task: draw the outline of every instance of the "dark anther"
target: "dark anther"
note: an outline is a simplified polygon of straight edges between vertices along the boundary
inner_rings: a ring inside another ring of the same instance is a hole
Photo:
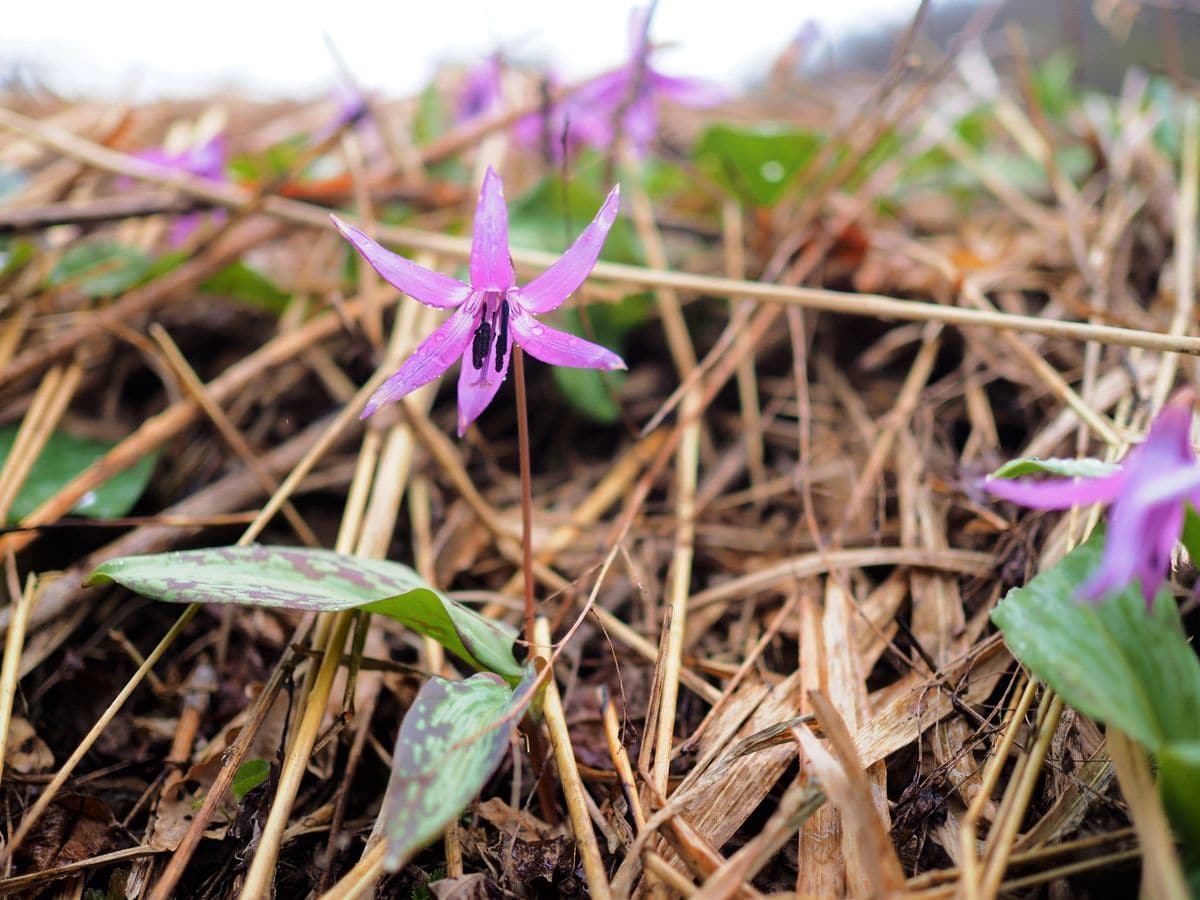
[[[495,359],[495,366],[497,373],[502,370],[505,356],[509,343],[508,332],[509,307],[506,299],[502,299],[498,311],[498,332]]]
[[[491,343],[492,328],[488,322],[483,320],[475,331],[472,352],[473,367],[478,370],[483,368]]]

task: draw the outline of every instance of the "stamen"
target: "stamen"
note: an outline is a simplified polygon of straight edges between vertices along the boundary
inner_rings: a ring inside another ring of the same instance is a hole
[[[495,367],[497,373],[503,369],[504,358],[509,345],[508,330],[509,308],[507,299],[502,299],[498,311],[498,332],[495,356]]]
[[[490,325],[486,320],[481,322],[474,334],[472,350],[472,361],[475,369],[481,370],[484,366],[491,344],[492,330]]]

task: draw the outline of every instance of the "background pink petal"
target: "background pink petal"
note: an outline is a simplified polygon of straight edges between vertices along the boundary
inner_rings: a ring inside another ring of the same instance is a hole
[[[654,93],[661,99],[681,105],[700,108],[716,105],[729,99],[729,92],[702,80],[670,76],[652,72],[649,76]]]
[[[543,313],[557,308],[583,283],[595,265],[609,231],[615,221],[619,205],[619,185],[614,187],[593,220],[563,255],[550,268],[516,291],[517,303],[530,313]]]
[[[459,306],[471,293],[470,286],[448,276],[422,267],[399,255],[387,250],[360,230],[342,221],[337,216],[331,216],[333,223],[355,248],[389,284],[428,306],[445,309]]]
[[[1136,484],[1131,476],[1129,487],[1126,494],[1130,501],[1147,506],[1151,506],[1169,502],[1173,504],[1179,504],[1200,489],[1200,466],[1194,462],[1185,466],[1177,465],[1170,469],[1162,468],[1152,471],[1139,470]]]
[[[1119,471],[1102,478],[1077,480],[1071,479],[1053,479],[1041,481],[996,478],[985,480],[981,485],[991,494],[1005,500],[1033,508],[1050,510],[1067,509],[1073,506],[1113,501],[1122,489],[1127,477],[1126,471]]]

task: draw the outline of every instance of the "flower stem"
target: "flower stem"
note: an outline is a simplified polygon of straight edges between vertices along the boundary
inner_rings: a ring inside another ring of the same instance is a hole
[[[535,642],[535,607],[532,543],[532,503],[531,458],[528,425],[527,397],[522,349],[514,345],[511,363],[514,374],[517,410],[519,467],[521,484],[523,573],[524,593],[524,633],[527,649],[527,660],[532,659],[538,646]],[[556,825],[559,819],[554,803],[552,776],[547,766],[547,752],[540,726],[527,716],[521,724],[526,735],[543,819]]]
[[[523,572],[524,578],[524,634],[529,653],[533,654],[535,609],[532,543],[532,499],[531,466],[526,387],[522,350],[514,345],[512,361],[516,393],[519,461],[521,487]]]

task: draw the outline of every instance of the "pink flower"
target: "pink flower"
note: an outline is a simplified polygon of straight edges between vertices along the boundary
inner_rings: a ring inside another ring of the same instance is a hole
[[[219,134],[202,143],[177,152],[168,151],[163,148],[152,148],[135,154],[139,159],[177,171],[182,171],[212,181],[226,181],[225,166],[228,156],[228,149],[225,139]]]
[[[503,99],[502,75],[503,69],[498,54],[492,54],[466,73],[458,100],[455,119],[460,123],[467,121],[489,112],[500,105]]]
[[[565,131],[568,145],[584,144],[603,149],[610,146],[620,133],[639,154],[647,149],[657,133],[659,103],[665,101],[693,107],[711,106],[725,99],[725,93],[702,81],[665,75],[651,65],[649,59],[652,51],[647,36],[649,7],[632,10],[630,24],[631,51],[629,63],[590,82],[562,103],[553,107],[544,115],[530,116],[518,121],[515,134],[528,144],[542,144],[548,136],[550,152],[556,157],[562,153],[561,139]]]
[[[1148,604],[1169,572],[1170,554],[1180,536],[1184,522],[1186,503],[1200,510],[1200,466],[1189,440],[1195,394],[1190,388],[1177,393],[1156,418],[1144,443],[1130,451],[1119,470],[1107,476],[1082,480],[1054,479],[1046,481],[989,479],[984,482],[985,489],[1002,499],[1039,509],[1065,509],[1078,505],[1112,502],[1102,564],[1080,591],[1083,599],[1096,600],[1137,580]]]
[[[620,357],[605,348],[541,324],[534,316],[556,309],[583,283],[596,261],[618,210],[619,188],[615,186],[590,225],[551,267],[523,287],[517,287],[509,250],[507,213],[501,178],[489,167],[480,193],[474,225],[469,284],[425,268],[387,250],[360,231],[332,216],[334,224],[388,283],[430,307],[455,310],[449,318],[416,348],[400,369],[385,382],[368,401],[363,418],[436,378],[462,358],[458,384],[459,436],[489,403],[507,375],[513,343],[547,364],[612,370],[626,368]]]
[[[228,148],[224,137],[217,135],[202,143],[178,152],[167,151],[163,148],[152,148],[134,154],[139,159],[175,171],[179,171],[215,182],[227,182],[228,178],[225,168],[228,157]],[[172,246],[178,247],[200,226],[203,213],[188,213],[176,218],[172,224],[168,239]],[[224,210],[215,210],[210,214],[212,223],[219,224],[227,218]]]

